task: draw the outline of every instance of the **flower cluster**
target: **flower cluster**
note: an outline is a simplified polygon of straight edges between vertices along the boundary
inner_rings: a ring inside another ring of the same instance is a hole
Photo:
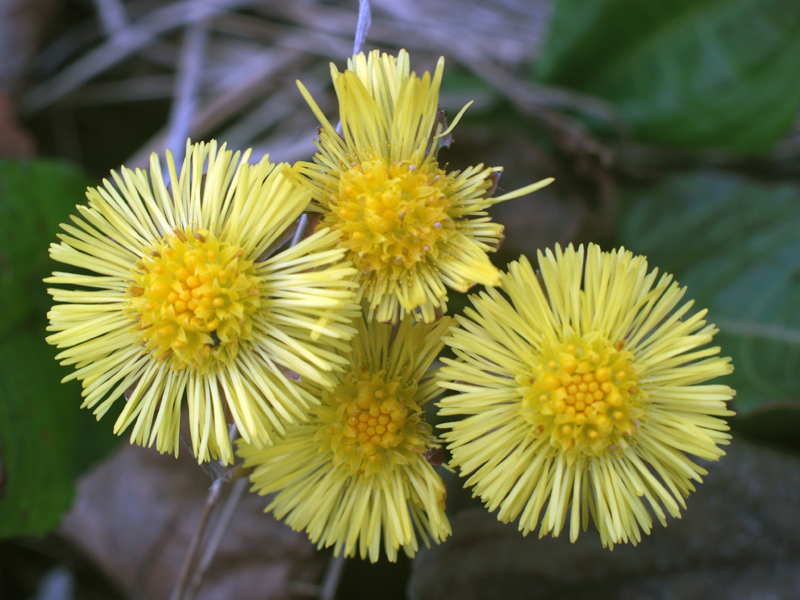
[[[396,58],[374,51],[367,56],[360,54],[348,62],[348,69],[341,74],[332,65],[332,76],[339,103],[342,135],[331,125],[302,85],[301,90],[322,125],[314,163],[298,163],[294,168],[307,182],[325,225],[342,233],[341,247],[345,248],[357,271],[351,279],[359,285],[357,299],[366,298],[371,316],[382,322],[395,322],[410,312],[423,322],[431,322],[446,311],[447,287],[464,293],[476,284],[497,285],[501,272],[490,263],[487,253],[496,250],[503,238],[503,225],[492,223],[485,210],[496,203],[528,194],[550,183],[549,179],[501,196],[493,196],[502,168],[479,165],[460,171],[448,171],[436,160],[441,140],[449,134],[442,111],[438,110],[439,89],[445,62],[441,59],[433,76],[426,72],[422,78],[410,71],[408,54],[403,50]]]
[[[647,260],[622,249],[608,253],[593,245],[538,254],[542,284],[525,258],[511,265],[499,286],[476,297],[447,341],[457,357],[440,370],[442,386],[460,393],[442,399],[440,415],[464,417],[444,424],[453,461],[490,510],[497,510],[501,521],[517,520],[524,534],[534,529],[541,520],[540,535],[558,535],[568,519],[571,540],[576,540],[581,525],[585,531],[591,513],[604,545],[639,541],[651,528],[653,514],[666,526],[665,511],[677,517],[687,495],[706,472],[686,454],[714,461],[725,453],[718,447],[728,443],[726,416],[734,414],[724,405],[734,392],[726,385],[704,383],[733,371],[729,359],[718,357],[719,347],[706,347],[717,330],[705,322],[705,310],[690,314],[692,302],[680,303],[685,291],[669,276],[647,271]]]
[[[245,459],[245,466],[254,468],[250,478],[259,494],[277,493],[267,508],[296,529],[306,529],[311,539],[321,547],[334,546],[335,551],[377,561],[382,544],[389,559],[395,561],[399,547],[412,557],[418,547],[418,534],[427,546],[429,538],[439,543],[451,532],[445,512],[445,489],[441,478],[426,459],[426,454],[439,445],[423,413],[424,406],[443,391],[427,370],[443,346],[450,319],[444,318],[433,324],[415,323],[410,317],[395,325],[359,320],[359,331],[346,355],[348,364],[331,391],[310,383],[307,390],[321,399],[321,404],[313,410],[309,422],[290,428],[283,441],[262,450],[243,443],[238,453]]]
[[[232,463],[236,447],[257,493],[273,495],[266,509],[334,552],[376,561],[383,551],[390,561],[449,535],[444,482],[437,470],[444,448],[426,419],[426,406],[437,403],[451,462],[501,521],[519,520],[521,531],[559,534],[568,520],[572,540],[593,518],[604,545],[638,541],[655,517],[678,516],[684,498],[705,472],[690,458],[718,459],[727,440],[729,387],[707,382],[733,370],[709,343],[717,330],[681,300],[685,291],[624,249],[605,254],[595,245],[540,254],[541,283],[524,257],[503,274],[487,256],[501,243],[503,227],[488,218],[487,207],[537,190],[550,179],[495,197],[500,168],[479,165],[452,172],[436,158],[451,131],[438,104],[444,62],[421,77],[410,71],[407,52],[394,57],[376,52],[354,56],[345,71],[331,70],[342,124],[339,134],[301,84],[299,88],[322,124],[314,160],[290,165],[256,164],[213,143],[189,144],[180,172],[167,154],[168,178],[154,155],[149,172],[124,169],[87,193],[88,201],[51,247],[52,258],[73,268],[47,278],[53,298],[48,341],[61,349],[58,358],[83,385],[84,404],[100,418],[121,400],[115,433],[131,428],[131,441],[178,454],[182,413],[196,460]],[[465,292],[476,284],[487,286],[463,316],[446,317],[449,289]],[[456,355],[436,371],[431,368],[446,343]],[[302,231],[303,212],[319,215],[312,233]]]
[[[357,309],[352,302],[351,265],[341,260],[345,251],[335,245],[340,234],[322,228],[296,246],[273,253],[274,245],[308,205],[309,195],[266,158],[254,165],[213,143],[189,146],[180,176],[168,155],[171,190],[166,186],[158,159],[154,155],[149,173],[125,169],[87,192],[88,206],[81,206],[50,251],[52,259],[79,269],[75,272],[56,272],[45,282],[65,286],[49,289],[56,303],[49,313],[49,342],[63,349],[57,358],[64,364],[77,367],[70,377],[83,381],[84,407],[91,408],[100,419],[124,393],[125,403],[113,429],[118,433],[133,425],[131,441],[155,444],[160,451],[178,453],[180,420],[184,398],[188,409],[192,447],[198,460],[234,460],[227,424],[235,423],[242,438],[260,446],[268,445],[292,423],[305,419],[308,408],[319,401],[295,385],[290,374],[332,386],[332,374],[345,364],[340,354],[356,330],[349,324]]]

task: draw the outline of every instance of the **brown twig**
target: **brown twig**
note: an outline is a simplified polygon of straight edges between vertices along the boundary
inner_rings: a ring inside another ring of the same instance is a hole
[[[582,124],[560,111],[567,110],[594,117],[603,121],[617,131],[618,135],[625,137],[630,135],[629,127],[621,120],[609,104],[595,97],[560,88],[535,84],[521,81],[500,69],[483,61],[471,51],[469,55],[458,57],[461,62],[508,100],[519,110],[535,119],[552,134],[563,150],[571,153],[590,154],[598,157],[602,165],[609,166],[613,161],[613,153],[594,136],[588,132]]]
[[[320,600],[334,600],[342,574],[345,562],[345,556],[342,554],[332,556],[322,582],[319,597]]]
[[[166,148],[172,152],[176,164],[182,163],[183,153],[192,119],[196,109],[198,85],[204,60],[206,45],[208,36],[207,21],[201,21],[192,24],[187,30],[184,36],[180,65],[175,83],[176,90],[166,134]]]
[[[174,95],[175,79],[173,75],[162,74],[129,77],[118,81],[100,82],[84,85],[60,105],[74,108],[110,104],[144,101],[170,98]]]
[[[212,484],[209,491],[203,513],[196,529],[191,539],[181,570],[178,580],[169,600],[182,600],[193,572],[196,560],[200,550],[201,542],[207,527],[211,515],[219,500],[222,486],[224,482],[224,478],[218,478]]]
[[[220,125],[232,115],[240,111],[257,97],[262,96],[278,86],[275,80],[288,71],[293,71],[308,60],[307,56],[288,50],[280,49],[269,51],[263,51],[261,62],[253,67],[244,79],[235,88],[227,89],[197,109],[191,121],[188,133],[192,138],[201,138],[207,133]],[[164,147],[167,132],[164,128],[148,140],[126,163],[132,167],[143,167],[148,165],[150,154]]]
[[[279,86],[276,91],[256,107],[219,134],[219,139],[225,140],[231,148],[244,148],[250,146],[255,137],[287,119],[296,113],[296,104],[299,93],[295,85]],[[324,73],[319,69],[320,76],[309,80],[307,87],[312,94],[316,94],[321,91],[322,87],[319,83]],[[306,131],[308,140],[312,138],[310,126]],[[312,143],[309,149],[313,149]]]
[[[327,60],[332,56],[344,56],[350,51],[350,44],[348,40],[323,32],[310,30],[301,26],[267,20],[256,16],[234,13],[222,15],[215,23],[215,30],[227,34],[248,38],[280,47],[320,56]]]
[[[236,508],[245,490],[248,480],[247,476],[236,480],[202,555],[195,569],[194,573],[183,600],[193,600],[196,596],[202,582],[203,577],[214,558],[229,524],[235,513]],[[182,600],[181,598],[173,598],[170,600]]]
[[[120,0],[94,0],[95,7],[104,31],[110,36],[125,28],[127,24],[127,15],[125,7]]]
[[[106,42],[95,48],[51,78],[28,91],[21,100],[20,109],[23,114],[34,113],[56,102],[89,80],[141,49],[159,35],[178,27],[206,20],[225,11],[255,3],[259,0],[216,0],[212,3],[205,0],[182,0],[152,11],[118,32]]]

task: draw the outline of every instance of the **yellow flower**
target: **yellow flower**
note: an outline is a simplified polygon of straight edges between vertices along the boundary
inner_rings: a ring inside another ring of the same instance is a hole
[[[485,210],[496,203],[527,194],[550,183],[551,178],[499,197],[492,197],[502,169],[477,165],[460,172],[443,169],[435,158],[442,139],[446,139],[444,113],[438,110],[439,90],[444,63],[441,58],[434,75],[409,73],[409,55],[402,50],[396,58],[374,51],[367,56],[361,53],[348,62],[348,69],[340,74],[332,64],[332,75],[338,100],[343,135],[338,134],[301,83],[299,88],[322,124],[314,163],[298,163],[294,169],[307,177],[315,199],[323,211],[322,224],[343,233],[338,245],[348,250],[348,257],[358,269],[359,298],[367,298],[371,312],[382,322],[394,322],[408,312],[427,323],[446,311],[447,287],[464,292],[475,284],[496,285],[501,275],[486,256],[502,242],[503,226],[491,222]]]
[[[473,304],[447,341],[458,357],[441,369],[441,386],[459,393],[440,400],[440,415],[466,417],[442,426],[450,429],[444,437],[462,474],[472,474],[467,482],[502,522],[519,518],[519,527],[526,535],[541,521],[540,535],[558,535],[568,519],[572,542],[592,515],[604,546],[637,541],[652,528],[652,513],[666,526],[665,511],[678,518],[684,499],[707,472],[689,456],[715,461],[725,453],[717,446],[729,443],[726,402],[735,394],[728,386],[706,382],[733,371],[730,359],[718,357],[719,347],[706,347],[717,330],[704,322],[705,310],[689,314],[693,302],[680,303],[685,291],[669,276],[647,271],[647,260],[622,249],[607,254],[591,243],[584,253],[584,246],[540,254],[541,284],[525,258],[511,265],[500,286],[472,299]]]
[[[168,153],[170,190],[164,180],[157,156],[152,156],[150,173],[125,169],[87,192],[88,206],[77,206],[81,216],[62,226],[61,243],[51,245],[51,258],[79,269],[74,272],[56,272],[45,282],[65,286],[48,290],[56,302],[51,311],[48,342],[64,349],[58,356],[62,364],[76,366],[68,378],[83,381],[83,407],[93,408],[99,420],[124,393],[126,402],[113,430],[118,434],[134,423],[130,441],[157,446],[159,451],[178,453],[181,404],[187,400],[193,450],[199,462],[218,457],[229,463],[233,455],[227,424],[235,422],[242,437],[259,446],[269,444],[275,431],[283,433],[286,424],[305,420],[308,408],[319,401],[290,379],[303,379],[324,387],[333,384],[331,372],[345,362],[339,355],[355,331],[348,323],[357,307],[352,304],[351,266],[341,262],[343,251],[327,249],[340,234],[323,229],[291,248],[273,254],[289,227],[307,206],[310,196],[265,159],[255,166],[247,164],[248,151],[241,159],[213,143],[190,145],[180,175]]]
[[[377,561],[382,544],[390,561],[396,560],[398,547],[411,557],[418,549],[418,535],[427,547],[429,538],[439,543],[451,532],[444,510],[445,494],[444,483],[426,459],[426,453],[440,447],[424,417],[423,406],[441,393],[434,378],[425,374],[443,345],[443,336],[450,324],[448,317],[435,324],[416,324],[408,317],[397,326],[359,321],[359,332],[347,357],[349,365],[332,392],[310,384],[309,391],[322,399],[310,422],[289,428],[284,439],[263,450],[241,443],[238,452],[254,470],[250,476],[254,489],[262,495],[276,493],[266,510],[285,520],[295,530],[305,529],[319,548],[334,546],[336,552]]]

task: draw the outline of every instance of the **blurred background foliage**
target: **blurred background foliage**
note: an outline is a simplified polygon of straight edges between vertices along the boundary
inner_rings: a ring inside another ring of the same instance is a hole
[[[506,226],[507,240],[496,257],[499,265],[555,244],[598,242],[607,249],[620,244],[648,256],[652,266],[674,274],[721,331],[716,341],[737,367],[727,383],[736,388],[734,430],[742,437],[797,453],[800,410],[800,3],[795,0],[486,0],[375,0],[367,49],[409,49],[416,71],[432,70],[439,55],[447,57],[441,103],[453,113],[470,100],[476,101],[455,131],[455,142],[439,156],[454,169],[481,162],[506,168],[500,187],[509,190],[548,175],[557,183],[533,196],[494,207],[493,217]],[[241,0],[0,0],[0,273],[0,537],[18,536],[0,548],[0,597],[29,597],[30,590],[3,570],[3,557],[47,550],[22,536],[41,536],[56,528],[73,501],[76,478],[115,446],[110,415],[97,427],[90,413],[80,410],[80,385],[58,383],[69,371],[52,360],[57,352],[43,342],[48,301],[42,278],[54,269],[46,250],[89,186],[120,165],[146,168],[151,152],[181,152],[186,139],[219,139],[235,149],[254,148],[254,159],[268,152],[275,162],[309,158],[317,125],[293,82],[302,79],[327,114],[336,117],[328,64],[334,60],[341,69],[351,50],[358,2]],[[402,596],[408,562],[387,572],[385,565],[346,569],[340,593],[358,589],[359,572]],[[90,554],[96,548],[62,527],[59,535]],[[453,483],[453,504],[466,503]],[[122,577],[111,585],[132,593]]]

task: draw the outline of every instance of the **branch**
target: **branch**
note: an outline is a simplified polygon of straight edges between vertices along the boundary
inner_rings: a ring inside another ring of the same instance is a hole
[[[190,24],[204,21],[226,11],[257,3],[259,0],[217,0],[213,3],[201,0],[183,0],[152,11],[133,24],[121,30],[110,39],[64,69],[50,79],[38,85],[24,95],[20,103],[21,112],[27,115],[39,111],[56,102],[83,84],[141,49],[158,36],[173,29]]]
[[[247,476],[243,476],[236,481],[204,551],[196,568],[184,600],[194,600],[200,587],[204,575],[211,563],[217,551],[238,504],[249,480]],[[170,600],[181,600],[180,596]]]
[[[204,62],[206,47],[208,37],[207,20],[191,24],[184,35],[179,71],[175,83],[175,99],[172,104],[166,139],[166,148],[172,152],[176,164],[182,164],[184,150],[190,127],[197,103],[196,97],[202,66]]]
[[[224,478],[218,478],[212,484],[207,497],[205,507],[198,526],[193,535],[183,563],[178,581],[169,600],[182,600],[200,548],[200,544],[208,524],[210,516],[219,501],[221,488],[224,481]]]

